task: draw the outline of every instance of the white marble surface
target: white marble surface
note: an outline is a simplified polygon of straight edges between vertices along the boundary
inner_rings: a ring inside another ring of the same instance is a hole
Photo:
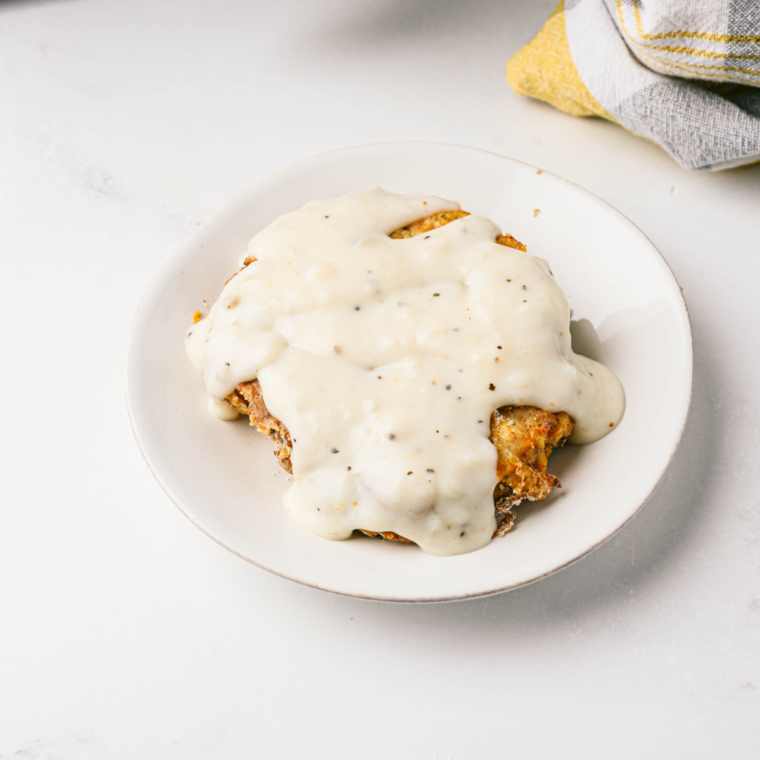
[[[760,512],[758,492],[758,285],[760,281],[760,165],[719,174],[687,174],[657,147],[605,122],[576,119],[514,95],[502,78],[505,61],[539,29],[555,0],[525,3],[506,0],[260,1],[62,0],[55,2],[0,2],[0,245],[4,291],[0,597],[0,758],[412,758],[611,757],[755,758],[760,737]],[[668,259],[685,290],[693,321],[696,361],[693,408],[683,443],[661,488],[635,521],[591,557],[551,578],[503,596],[453,605],[393,606],[335,597],[269,575],[226,552],[193,527],[166,498],[141,460],[127,421],[122,383],[126,336],[139,298],[163,260],[199,222],[241,188],[275,169],[318,152],[353,144],[413,139],[460,143],[501,152],[565,176],[614,204],[646,232]]]

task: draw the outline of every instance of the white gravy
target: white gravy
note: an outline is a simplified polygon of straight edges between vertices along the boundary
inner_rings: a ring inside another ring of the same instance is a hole
[[[293,482],[284,499],[288,512],[301,524],[324,538],[345,539],[356,529],[397,532],[433,555],[454,555],[478,549],[489,542],[495,528],[493,492],[496,485],[496,449],[489,440],[491,412],[503,405],[531,405],[554,412],[565,411],[576,420],[572,443],[596,442],[618,425],[624,410],[624,394],[618,379],[605,367],[571,351],[569,303],[543,260],[494,242],[500,231],[491,221],[472,215],[412,239],[390,239],[391,232],[436,212],[458,209],[458,204],[428,195],[397,195],[376,187],[340,198],[313,202],[276,220],[251,240],[247,254],[258,258],[229,281],[207,317],[188,331],[187,350],[194,364],[204,375],[212,412],[227,420],[235,414],[224,398],[240,383],[258,378],[268,410],[286,425],[293,440]]]

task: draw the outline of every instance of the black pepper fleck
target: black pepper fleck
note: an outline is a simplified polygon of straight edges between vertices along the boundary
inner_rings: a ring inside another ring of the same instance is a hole
[[[490,383],[489,386],[489,390],[494,391],[495,389],[495,385],[492,383]]]
[[[324,218],[327,219],[329,218],[329,215],[325,215]]]
[[[466,534],[465,533],[463,530],[460,534],[460,537],[462,537]]]
[[[523,284],[522,286],[522,290],[526,291],[527,290],[527,286]]]
[[[423,238],[425,239],[429,239],[430,237],[430,235],[428,235]]]
[[[360,311],[360,305],[359,307],[358,305],[354,307],[354,310],[358,311],[359,309]]]
[[[338,448],[332,448],[331,451],[331,453],[336,454],[340,452],[336,449]]]
[[[225,362],[225,366],[228,366],[229,368],[230,364],[229,362]]]
[[[413,473],[414,472],[410,471],[406,474],[408,475],[412,475]]]
[[[445,386],[446,390],[450,390],[451,389],[451,385],[447,385]]]
[[[395,440],[396,436],[396,435],[392,433],[389,435],[389,439],[391,440]]]
[[[347,468],[347,471],[351,471],[352,469],[351,465],[350,467],[349,465]]]
[[[440,295],[440,293],[433,293],[434,298],[435,297],[439,297]]]
[[[429,468],[425,471],[432,473],[436,472],[434,470],[434,469]]]
[[[501,350],[502,348],[502,346],[496,346],[498,347],[496,348]]]

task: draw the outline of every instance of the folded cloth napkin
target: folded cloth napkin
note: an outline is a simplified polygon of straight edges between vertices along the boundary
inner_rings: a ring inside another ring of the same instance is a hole
[[[507,80],[516,92],[543,100],[573,115],[602,116],[660,144],[683,168],[695,170],[725,169],[760,160],[760,0],[561,0],[539,34],[508,61]]]

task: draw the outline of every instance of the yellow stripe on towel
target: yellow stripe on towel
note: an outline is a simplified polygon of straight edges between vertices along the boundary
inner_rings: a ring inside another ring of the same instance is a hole
[[[507,64],[506,79],[516,93],[529,96],[546,102],[570,114],[578,116],[599,116],[614,122],[619,123],[593,96],[585,86],[574,64],[567,38],[564,11],[564,0],[561,0],[537,36],[513,56]]]

